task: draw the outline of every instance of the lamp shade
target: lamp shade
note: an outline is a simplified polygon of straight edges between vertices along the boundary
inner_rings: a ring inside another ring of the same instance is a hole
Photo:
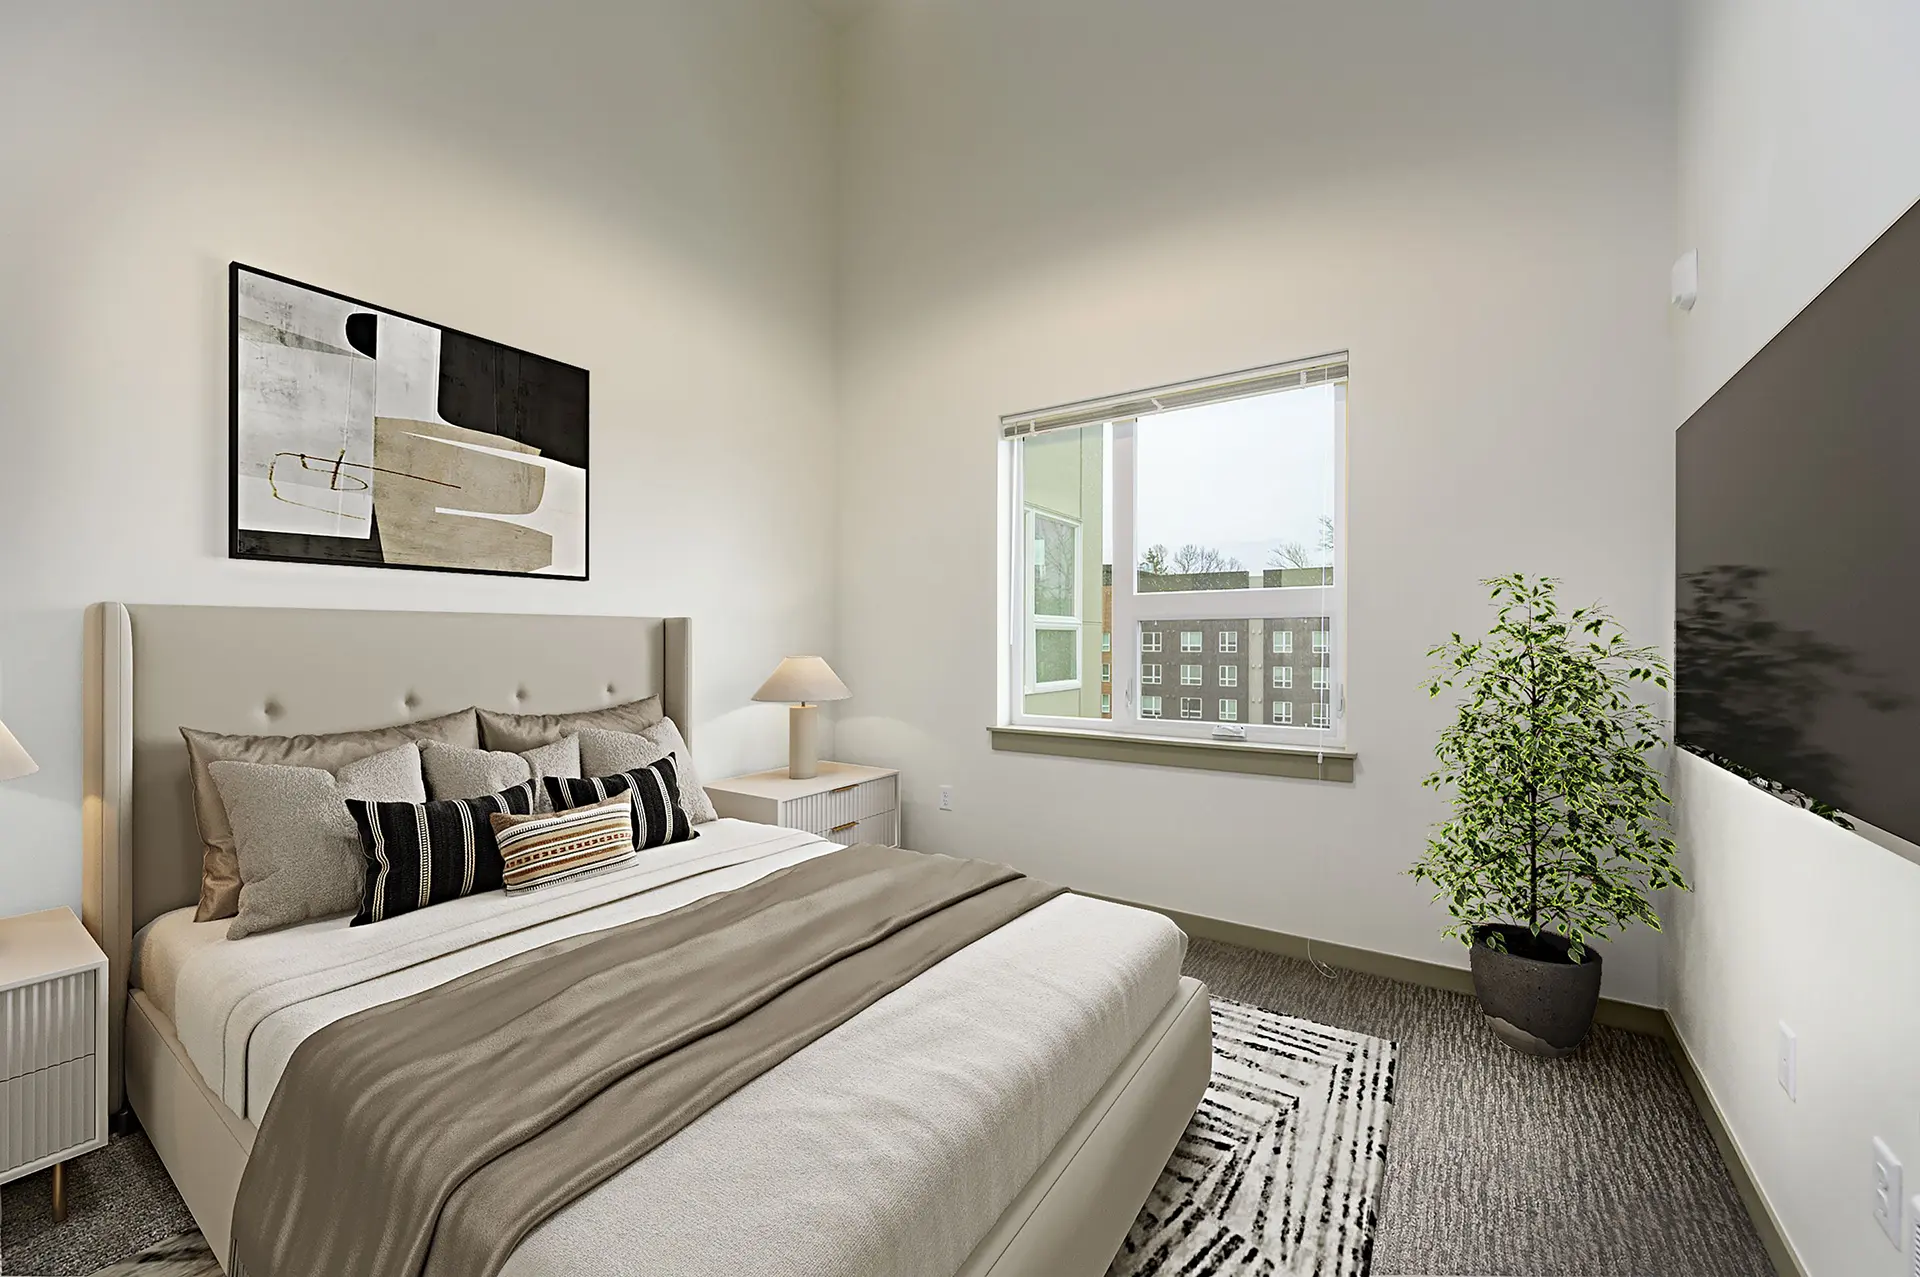
[[[824,660],[817,656],[789,656],[783,660],[771,676],[753,696],[755,701],[801,703],[850,698],[851,692]]]
[[[4,724],[0,722],[0,781],[15,779],[29,775],[37,771],[39,767]]]

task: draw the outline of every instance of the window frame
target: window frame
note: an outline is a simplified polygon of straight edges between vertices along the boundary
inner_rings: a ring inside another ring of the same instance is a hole
[[[1237,665],[1224,663],[1216,666],[1216,687],[1239,689],[1239,670]]]
[[[1219,698],[1217,704],[1217,721],[1225,723],[1239,723],[1238,702],[1236,698]]]
[[[1151,686],[1158,687],[1163,685],[1163,662],[1142,662],[1139,681],[1142,687]],[[1150,678],[1146,672],[1153,671]]]
[[[1204,663],[1181,663],[1179,685],[1183,687],[1197,687],[1204,686]],[[1193,671],[1193,677],[1188,677],[1189,671]]]
[[[1204,721],[1204,696],[1194,697],[1181,696],[1180,701],[1180,721]],[[1193,713],[1189,716],[1187,709],[1189,702],[1195,707]]]
[[[1158,694],[1143,694],[1141,698],[1142,702],[1141,717],[1156,721],[1160,720],[1163,707],[1163,697]],[[1151,713],[1147,712],[1145,702],[1152,701]]]
[[[1239,634],[1238,630],[1223,629],[1217,631],[1216,648],[1216,655],[1239,655]]]
[[[1023,695],[1081,690],[1084,680],[1082,646],[1084,639],[1084,529],[1082,521],[1023,502],[1022,547],[1023,606],[1021,625],[1025,652],[1023,666]],[[1039,616],[1034,609],[1035,579],[1033,553],[1035,523],[1038,518],[1045,518],[1070,527],[1073,533],[1074,567],[1072,575],[1074,598],[1072,617]],[[1038,644],[1023,638],[1042,629],[1073,632],[1074,675],[1070,680],[1056,680],[1043,683],[1038,680]]]
[[[1111,718],[1034,714],[1025,711],[1024,696],[1035,691],[1077,689],[1079,681],[1031,687],[1029,630],[1032,532],[1027,519],[1021,441],[1032,433],[1022,416],[1003,419],[1001,440],[1006,519],[1001,526],[1016,529],[1022,540],[1015,554],[1002,556],[1003,566],[1017,559],[1019,576],[1008,602],[1019,610],[1020,625],[1004,624],[1008,670],[1021,670],[1023,678],[1004,677],[1000,723],[1011,726],[1198,739],[1217,737],[1217,721],[1164,718],[1152,718],[1139,712],[1141,653],[1172,649],[1163,636],[1192,621],[1295,621],[1329,617],[1331,637],[1322,659],[1329,670],[1328,727],[1236,722],[1234,739],[1309,749],[1349,749],[1344,674],[1347,644],[1349,387],[1343,355],[1301,362],[1301,367],[1332,369],[1325,379],[1304,384],[1332,386],[1334,399],[1332,584],[1175,592],[1138,592],[1134,540],[1135,432],[1145,406],[1132,416],[1081,416],[1079,426],[1105,426],[1112,505],[1104,511],[1114,549],[1113,604],[1110,626],[1113,678]],[[1075,573],[1077,625],[1106,619],[1086,616],[1081,570]],[[1139,630],[1142,623],[1158,626],[1159,647],[1148,648]],[[1085,569],[1082,527],[1076,523],[1076,566]],[[1153,407],[1154,414],[1205,402],[1190,395],[1182,403]],[[1130,396],[1129,408],[1160,392]],[[1076,643],[1076,673],[1084,673],[1080,644]],[[1216,400],[1245,397],[1223,389]],[[1073,524],[1070,518],[1042,510],[1049,517]],[[1032,628],[1068,628],[1047,621]],[[1225,388],[1236,378],[1212,379]],[[1298,650],[1289,637],[1287,656]],[[1201,393],[1212,383],[1193,383]],[[1283,389],[1255,393],[1291,393]]]
[[[1271,702],[1270,717],[1274,726],[1293,726],[1293,702],[1289,700]],[[1285,710],[1283,722],[1280,714]]]
[[[1293,665],[1287,664],[1269,665],[1270,675],[1270,686],[1268,690],[1278,690],[1293,691]]]

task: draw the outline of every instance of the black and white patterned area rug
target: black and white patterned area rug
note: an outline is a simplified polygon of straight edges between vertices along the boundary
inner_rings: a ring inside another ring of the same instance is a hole
[[[1213,1075],[1202,1102],[1112,1266],[1108,1277],[1239,1275],[1254,1277],[1365,1277],[1370,1267],[1393,1090],[1395,1050],[1393,1043],[1214,997],[1213,1010]]]

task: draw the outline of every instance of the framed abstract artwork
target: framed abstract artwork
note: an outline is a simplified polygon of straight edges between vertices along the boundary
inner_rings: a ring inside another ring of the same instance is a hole
[[[588,371],[234,262],[230,268],[230,557],[586,580],[588,573]]]

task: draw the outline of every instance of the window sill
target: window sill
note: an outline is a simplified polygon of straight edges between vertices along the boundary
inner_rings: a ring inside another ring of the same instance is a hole
[[[997,725],[989,729],[994,750],[1095,760],[1352,783],[1356,756],[1352,750],[1172,737],[1137,735],[1103,731]]]

